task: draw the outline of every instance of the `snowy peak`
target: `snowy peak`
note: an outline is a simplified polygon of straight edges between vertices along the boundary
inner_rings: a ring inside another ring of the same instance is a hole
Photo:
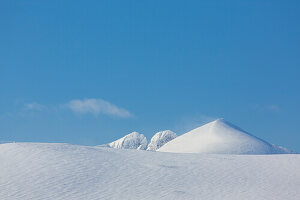
[[[155,151],[161,147],[168,142],[172,140],[177,137],[176,133],[173,132],[169,130],[164,130],[166,131],[162,131],[158,132],[152,137],[150,142],[147,148],[147,150],[151,151]]]
[[[137,132],[133,132],[115,141],[108,144],[109,147],[120,149],[131,149],[144,150],[148,147],[147,146],[148,143],[146,138],[144,135]]]
[[[228,154],[263,154],[286,153],[290,153],[288,151],[271,144],[250,134],[238,127],[228,122],[223,119],[218,119],[214,121],[197,128],[186,133],[178,137],[161,147],[158,151],[166,152],[189,153],[205,153]]]
[[[209,133],[214,134],[232,134],[236,133],[241,134],[251,135],[239,127],[229,122],[222,118],[220,118],[202,126],[195,129],[193,130],[199,129],[205,126],[209,127],[213,130],[218,130],[216,131],[212,131]]]

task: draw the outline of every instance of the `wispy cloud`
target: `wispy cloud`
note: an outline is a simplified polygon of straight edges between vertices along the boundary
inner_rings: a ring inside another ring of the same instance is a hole
[[[96,116],[101,114],[119,117],[126,118],[134,116],[127,110],[123,108],[121,108],[109,102],[102,99],[91,98],[87,98],[85,99],[75,99],[63,104],[49,106],[34,102],[25,104],[23,108],[23,112],[26,111],[40,111],[38,112],[47,111],[49,112],[54,111],[65,110],[66,108],[74,112],[74,113],[83,114],[93,114]]]
[[[89,99],[85,99],[79,100],[81,99],[72,100],[66,104],[64,106],[70,109],[74,112],[76,113],[83,114],[91,113],[95,115],[103,114],[120,117],[127,118],[132,116],[132,114],[127,110],[123,108],[121,108],[109,102],[102,99],[96,99],[93,98]]]
[[[263,105],[255,104],[256,105],[252,105],[252,108],[259,111],[265,111],[278,112],[280,111],[280,107],[276,104]]]
[[[278,105],[269,105],[264,108],[270,111],[276,111],[276,112],[280,111],[280,109]]]
[[[48,108],[47,107],[47,106],[39,104],[35,102],[31,103],[25,104],[25,109],[28,110],[42,111]]]

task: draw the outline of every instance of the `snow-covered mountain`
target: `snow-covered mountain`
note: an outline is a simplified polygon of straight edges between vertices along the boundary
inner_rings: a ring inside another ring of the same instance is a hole
[[[203,153],[226,154],[267,154],[288,153],[292,152],[283,148],[272,145],[263,140],[256,137],[246,132],[240,128],[228,122],[223,119],[219,119],[214,121],[203,126],[199,127],[176,138],[158,149],[158,151],[163,152],[190,153]]]
[[[218,119],[188,132],[178,137],[175,133],[169,130],[161,131],[155,134],[151,139],[149,145],[145,136],[137,132],[133,132],[119,139],[104,146],[120,149],[131,149],[155,151],[179,153],[203,153],[226,154],[272,154],[293,153],[293,152],[285,148],[270,144],[269,143],[250,134],[238,127],[222,119]]]
[[[148,143],[146,138],[144,135],[137,132],[133,132],[115,141],[108,144],[108,146],[112,148],[123,149],[130,149],[145,150],[147,147]]]
[[[148,145],[147,150],[151,151],[155,151],[161,147],[168,142],[172,140],[177,137],[176,133],[173,132],[169,130],[164,130],[166,131],[161,131],[156,133],[151,139],[150,143]]]
[[[187,200],[211,199],[218,200],[298,200],[300,196],[299,184],[300,176],[300,154],[272,155],[245,155],[205,154],[186,154],[166,153],[147,151],[128,151],[104,147],[91,147],[66,144],[34,143],[9,143],[0,145],[0,200],[7,200],[100,200],[130,200],[134,199]]]

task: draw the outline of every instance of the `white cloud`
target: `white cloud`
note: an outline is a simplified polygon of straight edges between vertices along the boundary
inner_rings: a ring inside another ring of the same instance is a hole
[[[43,105],[39,104],[35,102],[32,103],[26,104],[25,103],[25,108],[26,110],[30,110],[41,111],[47,109],[47,107]]]
[[[107,101],[101,99],[97,99],[91,98],[93,99],[73,100],[64,105],[70,109],[74,112],[82,114],[91,113],[97,115],[102,113],[103,114],[127,118],[132,116],[132,114],[128,111],[126,109],[120,108],[115,105],[114,105]]]

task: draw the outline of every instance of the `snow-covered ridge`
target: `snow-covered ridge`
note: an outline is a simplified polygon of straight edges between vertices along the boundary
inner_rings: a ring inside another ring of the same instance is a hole
[[[218,119],[188,132],[178,137],[161,147],[158,151],[165,152],[188,153],[203,153],[226,154],[269,154],[288,153],[292,153],[292,152],[284,148],[269,144],[269,143],[250,134],[238,127],[228,122],[223,119]]]
[[[151,139],[150,143],[148,145],[147,150],[151,151],[155,151],[161,147],[168,142],[176,138],[177,137],[176,133],[173,132],[169,130],[164,130],[166,131],[161,131],[156,133]]]
[[[148,143],[146,138],[144,135],[137,132],[133,132],[115,141],[108,144],[109,147],[120,149],[130,149],[145,150],[147,147]]]
[[[238,127],[222,119],[218,119],[214,121],[197,128],[177,137],[175,133],[169,130],[161,131],[155,134],[151,139],[149,145],[145,136],[136,132],[131,133],[117,140],[106,145],[113,148],[124,149],[133,149],[155,151],[179,153],[202,153],[225,154],[273,154],[296,153],[283,147],[282,147],[271,144],[259,138],[254,136]]]

